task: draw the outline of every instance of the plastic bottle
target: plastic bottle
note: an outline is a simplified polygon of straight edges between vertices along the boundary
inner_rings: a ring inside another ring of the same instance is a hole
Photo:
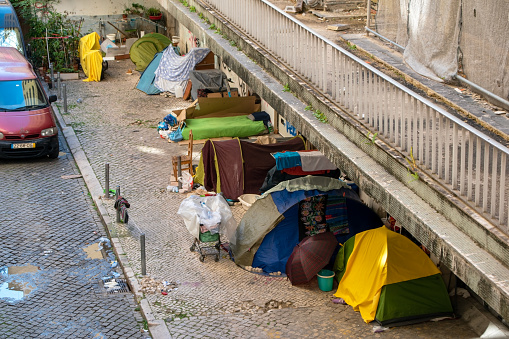
[[[211,218],[211,212],[207,205],[203,202],[201,202],[201,205],[205,213],[206,218],[209,219]]]

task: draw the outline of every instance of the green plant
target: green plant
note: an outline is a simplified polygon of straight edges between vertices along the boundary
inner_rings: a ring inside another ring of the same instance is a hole
[[[324,123],[328,123],[328,119],[327,118],[324,114],[324,113],[319,110],[316,110],[313,114],[320,122]]]
[[[290,89],[288,84],[285,84],[283,90],[283,92],[290,92]]]
[[[157,8],[153,7],[151,7],[146,10],[147,15],[152,16],[157,16],[161,15],[161,10]]]
[[[196,10],[195,6],[190,6],[189,10],[191,11],[189,12],[194,12],[192,13],[196,12]]]
[[[74,71],[74,65],[77,65],[79,53],[79,41],[83,34],[81,31],[83,20],[73,20],[68,18],[66,13],[58,13],[53,6],[60,1],[56,0],[45,0],[43,8],[35,5],[41,1],[31,0],[12,0],[11,2],[25,22],[28,29],[25,35],[25,41],[30,44],[31,55],[30,60],[35,68],[40,67],[48,67],[51,62],[55,71],[67,72],[70,70]],[[50,36],[52,39],[45,39]]]
[[[132,3],[130,7],[126,7],[124,10],[125,15],[126,14],[129,14],[143,16],[146,10],[146,9],[142,4],[136,3]]]
[[[375,144],[376,139],[378,134],[378,132],[371,135],[371,133],[369,132],[367,132],[366,136],[368,140],[367,139],[366,144]]]
[[[305,107],[305,111],[308,111],[313,110],[313,107],[310,105],[309,105]]]
[[[209,29],[213,30],[217,29],[216,28],[215,24],[211,24],[209,27]]]
[[[177,318],[182,319],[188,317],[188,314],[186,313],[179,313],[174,315],[176,319]]]
[[[357,48],[357,46],[356,45],[351,43],[352,42],[347,42],[347,45],[350,50],[356,50]]]
[[[405,158],[405,159],[409,165],[409,168],[407,169],[410,175],[413,179],[410,180],[410,182],[414,181],[419,179],[418,167],[414,158],[413,153],[413,148],[411,148],[410,155],[410,160],[407,158]]]

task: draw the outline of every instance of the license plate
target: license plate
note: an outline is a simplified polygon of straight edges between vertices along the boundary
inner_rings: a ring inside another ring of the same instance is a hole
[[[11,147],[13,149],[20,149],[31,148],[35,148],[35,143],[15,143],[17,144],[12,144]]]

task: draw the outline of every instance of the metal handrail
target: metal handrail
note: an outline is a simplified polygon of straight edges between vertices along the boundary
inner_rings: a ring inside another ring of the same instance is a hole
[[[470,202],[483,214],[499,224],[505,233],[509,233],[509,189],[505,177],[509,169],[509,149],[401,84],[336,44],[307,27],[266,0],[203,0],[209,5],[265,48],[295,72],[311,83],[330,100],[336,103],[366,125],[381,138],[397,148],[423,170],[447,185],[458,195]]]

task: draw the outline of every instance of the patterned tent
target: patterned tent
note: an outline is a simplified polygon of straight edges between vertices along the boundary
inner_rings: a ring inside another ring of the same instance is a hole
[[[384,225],[377,214],[361,202],[357,194],[344,182],[338,179],[319,176],[307,176],[282,182],[262,195],[260,199],[256,200],[246,212],[236,229],[227,229],[227,235],[235,261],[238,265],[262,268],[265,273],[277,272],[286,273],[286,264],[294,248],[303,238],[328,231],[333,233],[337,241],[341,243],[360,232]]]

